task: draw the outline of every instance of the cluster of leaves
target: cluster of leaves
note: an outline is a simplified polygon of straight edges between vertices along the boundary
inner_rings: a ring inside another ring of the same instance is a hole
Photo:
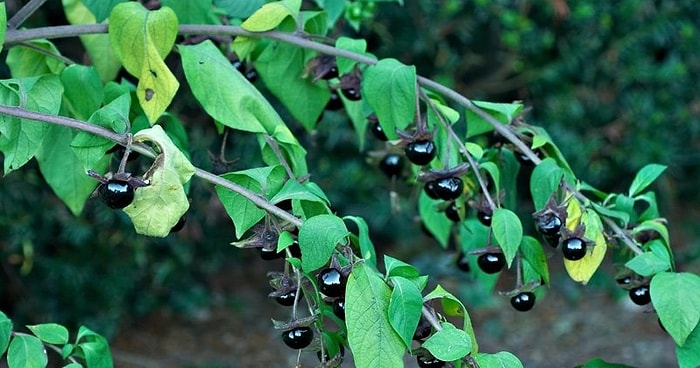
[[[224,2],[199,1],[193,8],[176,1],[163,1],[160,9],[150,11],[137,2],[65,2],[66,16],[74,25],[108,21],[107,34],[82,38],[95,66],[65,65],[50,40],[31,40],[32,47],[11,47],[6,58],[13,78],[1,81],[0,151],[4,153],[4,172],[11,173],[35,158],[48,184],[75,214],[80,214],[94,188],[107,184],[84,175],[87,169],[102,173],[109,169],[109,151],[115,142],[154,158],[153,164],[140,176],[144,186],[135,189],[134,199],[124,209],[138,234],[166,237],[189,208],[187,193],[192,175],[211,181],[236,230],[237,246],[285,255],[285,270],[270,283],[280,289],[296,288],[290,321],[275,324],[286,333],[299,329],[321,332],[318,339],[287,344],[312,351],[339,353],[348,345],[357,367],[401,366],[406,352],[459,366],[523,366],[515,356],[506,352],[491,354],[480,352],[465,305],[439,285],[426,293],[427,278],[411,265],[384,255],[383,270],[364,218],[336,215],[324,190],[310,179],[305,149],[277,110],[250,80],[231,64],[232,58],[254,67],[264,86],[304,130],[313,131],[334,98],[340,100],[363,148],[366,132],[375,121],[386,136],[385,152],[402,153],[413,163],[404,175],[415,185],[448,178],[454,186],[449,196],[434,195],[428,190],[421,191],[417,205],[421,222],[444,248],[453,240],[472,263],[477,254],[497,254],[517,273],[516,286],[505,295],[516,295],[550,283],[548,263],[539,234],[526,234],[527,224],[540,225],[542,216],[556,216],[561,223],[546,241],[561,249],[573,237],[582,244],[583,253],[573,257],[563,250],[566,269],[571,279],[585,284],[597,270],[607,252],[612,251],[622,273],[634,276],[630,287],[647,286],[659,319],[676,343],[680,366],[697,365],[699,312],[678,300],[698,289],[698,275],[676,272],[665,222],[659,218],[655,195],[645,190],[665,170],[661,165],[649,165],[640,170],[626,193],[606,193],[580,181],[546,131],[522,119],[523,104],[472,101],[417,75],[416,68],[391,58],[379,59],[367,52],[366,40],[342,37],[324,44],[310,40],[324,38],[344,18],[355,28],[374,11],[371,2],[318,1],[311,10],[303,10],[300,0],[281,0],[248,7]],[[184,124],[167,112],[181,85],[166,60],[175,45],[183,74],[191,93],[221,131],[231,131],[256,141],[263,166],[215,175],[193,167],[188,157],[188,136]],[[319,271],[330,266],[347,276],[343,319],[329,304],[318,280]],[[215,34],[214,28],[197,28],[189,23],[220,25],[224,21],[241,26],[215,28],[235,39],[197,39],[189,36],[176,45],[177,34]],[[521,208],[517,188],[518,175],[528,175],[532,212]],[[416,142],[430,142],[433,149],[418,162],[412,150]],[[137,80],[137,84],[113,81],[120,67]],[[428,335],[415,338],[422,319],[430,325]],[[298,316],[301,297],[310,310],[307,317]],[[456,221],[444,215],[448,206],[457,209]],[[337,366],[340,360],[323,358],[323,366]],[[356,234],[348,230],[347,221],[356,224]],[[126,174],[122,164],[115,175]]]

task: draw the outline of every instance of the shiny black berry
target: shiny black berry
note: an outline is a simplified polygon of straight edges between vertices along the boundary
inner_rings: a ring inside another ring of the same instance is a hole
[[[278,295],[280,296],[275,297],[275,299],[280,305],[287,306],[292,306],[296,297],[296,289],[294,289],[284,294]]]
[[[457,177],[448,177],[446,178],[440,178],[435,181],[435,192],[439,198],[447,201],[457,199],[463,193],[464,185],[463,181]]]
[[[371,124],[370,129],[372,133],[378,140],[383,141],[387,141],[388,139],[387,135],[386,134],[381,126],[378,121],[372,121]]]
[[[380,161],[379,166],[380,170],[389,178],[394,177],[399,177],[402,171],[403,167],[403,159],[400,155],[396,154],[388,154]]]
[[[461,252],[456,261],[456,265],[458,269],[464,272],[469,272],[470,270],[470,266],[467,260],[468,260],[466,254],[462,253]]]
[[[477,218],[481,224],[482,223],[485,226],[491,226],[492,216],[492,214],[484,212],[485,211],[478,211],[477,214]]]
[[[317,278],[319,289],[323,294],[329,297],[342,297],[345,292],[346,281],[346,277],[342,275],[338,269],[334,268],[327,268],[319,272]]]
[[[432,140],[417,140],[407,144],[405,148],[405,153],[408,159],[413,163],[417,165],[426,165],[430,163],[436,155],[436,146]]]
[[[458,208],[455,202],[451,202],[445,209],[445,214],[447,218],[454,222],[458,222],[461,221],[460,215],[458,209]]]
[[[513,307],[518,311],[525,312],[523,311],[528,311],[534,307],[536,299],[535,294],[531,292],[521,292],[511,298],[510,302]]]
[[[565,259],[573,261],[582,259],[586,254],[586,250],[587,246],[584,240],[577,237],[572,237],[565,240],[562,244],[562,252]]]
[[[477,262],[481,270],[486,273],[491,274],[497,273],[501,271],[504,267],[506,263],[504,255],[501,253],[486,253],[478,256]]]
[[[313,330],[309,327],[302,326],[300,327],[293,328],[282,333],[282,338],[285,344],[289,347],[293,349],[302,349],[310,345],[313,339]]]
[[[436,191],[437,182],[433,180],[425,183],[424,188],[425,191],[428,196],[433,199],[439,199],[439,197]]]
[[[107,183],[100,185],[98,191],[99,196],[103,202],[113,209],[121,209],[131,204],[134,198],[134,187],[126,181],[114,179],[110,179]]]
[[[186,222],[186,217],[184,214],[178,221],[171,229],[170,231],[171,233],[178,232],[183,229]]]
[[[633,280],[632,276],[626,275],[628,276],[626,276],[616,279],[616,283],[619,285],[624,286],[629,285],[631,284]]]
[[[445,366],[445,362],[438,359],[432,356],[426,356],[418,355],[416,359],[417,359],[418,366],[422,368],[436,368],[443,367]]]
[[[282,258],[285,256],[285,252],[277,252],[277,248],[269,249],[265,247],[260,247],[259,249],[260,253],[260,257],[264,260],[272,260]]]
[[[421,317],[415,331],[412,339],[418,341],[425,339],[432,334],[432,327],[429,321],[425,318]]]
[[[338,298],[333,301],[333,302],[332,306],[333,312],[339,319],[344,320],[345,320],[345,299],[343,298]]]
[[[341,92],[348,100],[353,101],[359,101],[361,98],[361,93],[359,88],[351,87],[347,88],[343,88],[342,87]]]
[[[536,219],[536,226],[538,231],[545,236],[549,236],[558,235],[562,226],[562,221],[556,214],[552,213],[546,213]]]
[[[629,297],[635,304],[640,305],[645,305],[651,302],[650,291],[649,286],[644,285],[633,288],[629,292]]]
[[[325,108],[328,110],[339,110],[343,108],[344,106],[342,101],[340,97],[336,91],[331,91],[330,96],[330,98]]]

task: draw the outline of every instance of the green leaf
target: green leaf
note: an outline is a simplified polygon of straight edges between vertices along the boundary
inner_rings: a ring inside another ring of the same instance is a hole
[[[496,103],[481,101],[472,101],[476,106],[503,124],[507,124],[524,108],[523,104],[517,103]],[[475,136],[492,131],[494,129],[490,122],[471,110],[467,109],[466,111],[467,131],[467,138]]]
[[[362,54],[366,53],[367,43],[365,39],[354,39],[346,37],[341,37],[337,39],[335,44],[336,48],[353,52]],[[345,58],[338,56],[336,60],[339,76],[352,71],[357,62],[356,61]]]
[[[77,120],[86,120],[101,106],[103,99],[103,89],[99,74],[95,68],[82,65],[75,64],[65,68],[61,74],[60,78],[64,88],[64,99],[68,109]]]
[[[420,276],[418,269],[411,265],[402,261],[387,255],[384,255],[384,266],[387,279],[393,277],[401,277],[409,279],[412,279]]]
[[[425,194],[425,191],[421,190],[419,196],[418,208],[420,217],[425,227],[435,238],[443,248],[446,248],[449,242],[450,230],[452,226],[452,222],[442,212],[438,212],[435,207],[441,201],[432,199]]]
[[[80,39],[88,54],[92,65],[98,71],[101,81],[106,82],[114,80],[121,68],[121,63],[117,59],[111,46],[110,38],[108,34],[80,35]],[[109,4],[109,1],[90,1],[68,0],[62,0],[65,15],[70,24],[74,25],[91,24],[102,22],[107,16],[117,2],[111,1],[115,4]],[[106,11],[101,19],[97,19],[93,12],[84,5],[88,3],[110,5]]]
[[[312,83],[310,78],[304,78],[306,62],[311,54],[311,51],[289,44],[275,42],[268,45],[256,60],[255,66],[262,80],[272,94],[280,100],[292,115],[296,119],[310,132],[316,124],[331,96],[325,80]]]
[[[609,363],[599,358],[596,358],[589,361],[583,365],[578,366],[575,368],[633,368],[633,367],[626,365],[623,364]]]
[[[270,201],[275,204],[283,201],[289,199],[303,200],[315,202],[326,203],[324,199],[320,198],[310,191],[307,187],[295,180],[287,180],[279,191],[279,192],[274,195]]]
[[[375,248],[373,243],[369,236],[369,230],[368,226],[366,222],[363,218],[354,216],[344,216],[342,220],[348,220],[353,222],[357,225],[359,233],[358,238],[359,240],[360,254],[366,263],[376,268],[377,262],[377,257]]]
[[[398,276],[394,276],[389,278],[393,287],[389,303],[388,314],[390,323],[394,330],[402,339],[407,349],[411,349],[412,340],[422,313],[423,299],[420,290],[413,281],[403,277]]]
[[[262,32],[272,30],[282,23],[283,20],[289,16],[296,18],[298,15],[301,4],[301,0],[283,0],[266,4],[256,11],[241,24],[241,27],[246,30],[252,32]]]
[[[39,39],[37,40],[26,41],[32,48],[21,45],[10,48],[5,61],[10,70],[12,77],[16,78],[33,77],[45,74],[59,74],[65,66],[61,60],[48,55],[54,55],[61,56],[60,52],[51,41]],[[43,50],[38,52],[36,49]]]
[[[70,363],[62,367],[65,368],[83,368],[83,366],[81,364],[77,363]]]
[[[696,327],[686,340],[683,347],[676,345],[675,347],[679,368],[697,368],[700,364],[700,326],[696,326]]]
[[[523,229],[519,217],[513,212],[504,208],[497,208],[493,213],[491,229],[496,240],[502,249],[509,268],[520,246],[520,244],[523,238]]]
[[[92,331],[88,328],[84,326],[81,326],[78,332],[76,349],[81,350],[89,368],[112,368],[114,366],[109,348],[108,341],[102,336]]]
[[[679,273],[663,272],[655,275],[652,279],[650,285],[650,290],[652,302],[662,324],[678,346],[683,347],[692,331],[697,328],[700,318],[700,292],[700,276],[689,273]]]
[[[464,321],[463,325],[463,329],[471,339],[471,353],[475,355],[478,351],[478,344],[474,332],[472,323],[468,313],[463,303],[457,298],[442,287],[442,286],[437,285],[434,290],[424,297],[425,302],[435,299],[440,299],[443,309],[448,316],[457,316],[462,317]]]
[[[195,168],[167,135],[160,125],[156,125],[151,128],[141,130],[134,135],[134,142],[151,142],[158,146],[160,152],[148,172],[144,175],[144,179],[149,181],[149,186],[135,189],[134,200],[130,205],[124,208],[124,212],[131,218],[137,233],[148,236],[165,237],[185,213],[189,207],[189,201],[183,187],[195,172]]]
[[[41,122],[2,115],[0,119],[0,150],[5,154],[4,163],[5,175],[23,166],[35,155],[40,148],[48,132],[50,125]],[[45,76],[15,80],[0,81],[0,99],[5,105],[17,106],[21,103],[26,109],[53,115],[57,115],[60,108],[63,89],[58,77],[54,75],[43,75]]]
[[[476,160],[481,160],[484,154],[484,149],[478,144],[471,142],[467,142],[466,141],[465,146],[469,154]]]
[[[530,188],[536,212],[544,208],[551,195],[557,191],[561,182],[563,175],[563,171],[557,164],[553,158],[545,158],[541,163],[536,166],[532,172],[530,179]]]
[[[12,335],[13,324],[11,320],[0,310],[0,357],[5,352],[10,342]]]
[[[546,285],[549,285],[550,281],[547,257],[540,242],[536,239],[530,236],[524,236],[521,243],[520,248],[523,258],[527,261],[537,274],[539,274]],[[527,282],[531,280],[523,280]]]
[[[163,7],[154,11],[149,11],[137,2],[127,2],[115,6],[110,16],[109,27],[110,39],[116,56],[122,63],[127,72],[139,79],[136,92],[139,102],[151,124],[155,122],[169,105],[179,86],[177,80],[167,67],[163,60],[170,52],[174,44],[178,29],[177,17],[171,8]]]
[[[667,166],[656,164],[649,164],[640,169],[629,188],[628,195],[631,197],[633,197],[640,193],[645,189],[659,177],[665,170]]]
[[[6,34],[7,24],[7,19],[6,6],[4,2],[1,2],[0,5],[0,52],[2,51],[4,44]]]
[[[25,335],[17,335],[11,340],[7,354],[8,368],[30,368],[46,367],[48,360],[43,344],[39,339],[33,336]]]
[[[392,367],[403,367],[403,356],[406,349],[401,337],[395,332],[388,319],[388,313],[391,291],[382,278],[380,274],[366,264],[360,263],[354,267],[348,278],[346,289],[346,301],[345,312],[349,347],[354,353],[355,366],[359,368]]]
[[[190,0],[186,1],[176,0],[162,0],[160,5],[170,7],[174,11],[180,24],[219,24],[221,23],[214,11],[212,4],[212,0]]]
[[[249,0],[245,1],[235,0],[214,0],[213,2],[215,7],[219,8],[224,10],[229,17],[243,19],[248,17],[251,15],[264,4],[265,0]]]
[[[63,326],[55,323],[45,323],[47,324],[31,325],[26,326],[36,337],[45,342],[50,344],[61,345],[68,343],[69,339],[69,333],[67,329]]]
[[[650,250],[636,256],[624,264],[626,267],[638,274],[645,277],[654,275],[660,272],[666,271],[671,268],[671,258],[663,242],[658,240],[652,240],[647,245]]]
[[[501,178],[500,171],[498,167],[495,163],[491,162],[484,162],[479,164],[479,168],[484,170],[488,173],[492,180],[495,185],[495,189],[496,193],[500,193],[501,187]]]
[[[404,129],[415,120],[416,94],[416,71],[414,66],[407,66],[395,59],[382,59],[365,70],[362,81],[361,92],[368,104],[373,108],[381,126],[389,139],[397,139],[396,129]]]
[[[594,210],[601,215],[622,221],[625,227],[630,221],[630,215],[626,212],[614,210],[596,203],[594,202],[590,202]]]
[[[493,354],[480,353],[476,356],[476,360],[481,368],[523,368],[523,364],[516,356],[509,352],[503,351]]]
[[[448,322],[441,322],[442,329],[436,332],[421,345],[425,348],[436,358],[443,361],[454,361],[463,358],[471,352],[471,337],[465,331],[457,329],[454,325]]]
[[[92,13],[95,17],[97,22],[101,22],[106,19],[110,14],[113,8],[117,5],[128,0],[81,0],[85,5]]]
[[[306,220],[299,230],[298,239],[302,253],[302,267],[305,272],[311,272],[320,268],[328,262],[334,250],[338,244],[344,242],[349,233],[342,219],[334,215],[317,215]]]

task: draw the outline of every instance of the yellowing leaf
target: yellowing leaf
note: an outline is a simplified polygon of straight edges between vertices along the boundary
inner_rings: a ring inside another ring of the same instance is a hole
[[[570,198],[570,199],[567,205],[567,212],[566,227],[569,231],[573,232],[577,228],[581,221],[582,214],[582,210],[580,202],[575,198]],[[566,193],[570,195],[570,193]]]
[[[295,18],[298,14],[301,4],[301,0],[284,0],[265,4],[241,24],[242,28],[248,31],[255,32],[262,32],[271,30],[277,27],[286,17],[291,16]]]
[[[601,264],[606,252],[607,244],[603,232],[603,227],[600,218],[594,211],[587,209],[580,217],[585,227],[584,237],[594,242],[587,247],[587,253],[582,259],[574,261],[564,259],[564,264],[567,272],[574,281],[586,284],[590,279]]]
[[[167,66],[155,53],[157,52],[154,47],[149,46],[147,53],[148,54],[146,62],[143,66],[136,92],[139,102],[143,109],[147,117],[151,123],[155,122],[160,116],[165,111],[175,95],[179,86],[178,81],[170,71]]]
[[[149,185],[135,190],[134,201],[123,210],[131,218],[137,233],[149,236],[164,237],[168,235],[171,229],[185,213],[189,207],[189,202],[182,184],[187,183],[196,170],[185,156],[175,145],[159,125],[142,130],[135,134],[134,142],[151,142],[158,146],[160,153],[156,158],[152,166],[144,176],[144,179],[149,181]]]

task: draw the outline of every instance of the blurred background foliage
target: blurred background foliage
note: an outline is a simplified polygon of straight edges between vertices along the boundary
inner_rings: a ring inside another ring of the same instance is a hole
[[[663,213],[682,222],[670,224],[682,264],[699,258],[692,239],[699,198],[696,188],[700,180],[697,162],[700,155],[700,95],[697,84],[700,79],[700,5],[696,0],[655,1],[622,0],[612,3],[580,0],[411,0],[402,5],[379,2],[373,17],[341,20],[336,36],[343,34],[368,39],[370,50],[380,57],[394,57],[417,67],[419,73],[451,86],[470,98],[498,102],[521,100],[532,109],[526,117],[530,123],[546,127],[580,178],[607,191],[624,190],[637,170],[650,161],[671,167],[660,186]],[[184,231],[162,239],[148,239],[135,235],[128,219],[120,211],[112,211],[97,201],[90,201],[82,215],[75,219],[53,194],[32,165],[0,179],[0,308],[19,324],[52,321],[69,324],[85,324],[109,337],[116,333],[120,323],[140,317],[162,306],[194,316],[218,297],[211,287],[210,276],[228,266],[266,267],[253,251],[232,249],[233,229],[209,185],[195,180],[191,189],[192,204]],[[376,245],[395,250],[400,256],[430,258],[440,254],[439,246],[422,233],[411,204],[418,192],[408,182],[391,182],[375,168],[385,146],[368,136],[368,144],[361,152],[344,112],[326,111],[316,131],[308,134],[295,122],[289,123],[308,149],[312,179],[322,186],[339,213],[364,216],[370,224]],[[210,152],[218,154],[222,138],[183,87],[182,98],[173,105],[189,130],[194,165],[211,170]],[[234,135],[228,138],[225,153],[235,171],[260,164],[247,137]],[[60,2],[50,1],[27,25],[62,24]],[[81,61],[80,44],[74,39],[55,41],[63,51]],[[417,261],[423,271],[459,272],[451,269],[440,269],[445,263]],[[399,194],[403,208],[399,215],[391,212],[390,190]],[[131,171],[141,173],[149,163],[137,161]],[[351,24],[361,22],[359,32]]]

